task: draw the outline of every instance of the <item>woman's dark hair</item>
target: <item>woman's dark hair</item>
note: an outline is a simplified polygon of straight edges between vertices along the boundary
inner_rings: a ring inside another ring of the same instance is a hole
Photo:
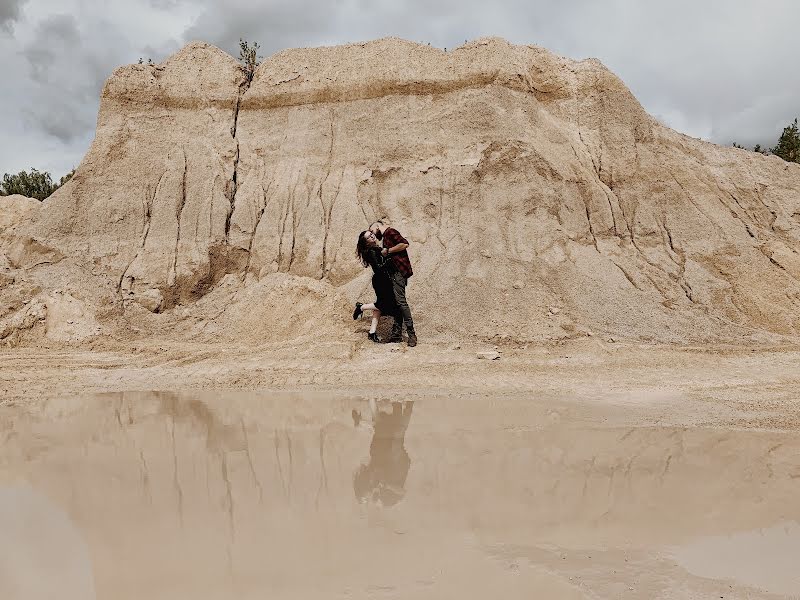
[[[365,268],[369,266],[369,263],[367,259],[367,255],[369,251],[369,246],[367,241],[365,237],[364,237],[368,230],[365,230],[360,233],[358,237],[356,252],[356,255],[361,263]]]

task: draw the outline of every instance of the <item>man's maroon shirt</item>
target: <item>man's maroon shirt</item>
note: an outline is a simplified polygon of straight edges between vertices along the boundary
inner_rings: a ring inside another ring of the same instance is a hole
[[[399,252],[389,254],[393,260],[396,268],[404,277],[409,278],[413,275],[410,259],[406,249]],[[389,227],[383,232],[383,246],[388,249],[401,243],[406,244],[409,242],[396,229]]]

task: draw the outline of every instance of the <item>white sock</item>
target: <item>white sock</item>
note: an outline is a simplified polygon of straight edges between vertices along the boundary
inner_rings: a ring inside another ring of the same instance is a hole
[[[378,319],[377,317],[373,317],[371,323],[371,325],[369,333],[373,334],[376,333],[378,323]]]
[[[376,308],[374,303],[369,303],[361,305],[361,309],[362,311],[369,310],[375,310],[375,308]]]

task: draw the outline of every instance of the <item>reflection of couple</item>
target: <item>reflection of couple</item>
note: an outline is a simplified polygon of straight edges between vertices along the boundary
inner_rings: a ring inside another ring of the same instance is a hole
[[[354,474],[353,485],[356,498],[363,503],[370,501],[386,506],[397,504],[405,494],[405,484],[410,466],[410,459],[405,447],[405,434],[409,424],[413,409],[413,401],[391,402],[391,411],[387,412],[380,410],[375,399],[370,399],[369,404],[372,417],[373,435],[370,447],[369,462],[361,465]],[[361,419],[360,412],[353,410],[354,423],[358,425]]]
[[[378,319],[383,315],[393,317],[394,322],[388,343],[402,342],[402,326],[405,322],[407,334],[407,345],[412,348],[418,344],[410,309],[406,297],[406,289],[407,283],[413,272],[407,250],[409,243],[396,229],[386,226],[381,221],[377,221],[358,236],[356,255],[365,267],[371,267],[373,271],[372,284],[377,297],[374,303],[364,304],[357,301],[353,316],[357,320],[366,309],[372,311],[372,322],[368,337],[375,342],[383,341],[377,335]]]

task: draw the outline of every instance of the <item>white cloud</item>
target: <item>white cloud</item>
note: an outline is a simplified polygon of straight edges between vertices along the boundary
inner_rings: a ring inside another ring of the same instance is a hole
[[[100,92],[105,81],[118,65],[136,62],[141,57],[161,61],[179,48],[181,33],[198,13],[199,8],[181,6],[169,12],[155,8],[147,1],[106,0],[103,10],[98,10],[96,2],[85,0],[38,0],[26,7],[17,24],[14,37],[0,35],[0,68],[7,81],[15,82],[0,98],[0,127],[4,140],[0,147],[0,173],[13,172],[34,167],[49,171],[56,177],[70,170],[79,163],[93,138]]]

